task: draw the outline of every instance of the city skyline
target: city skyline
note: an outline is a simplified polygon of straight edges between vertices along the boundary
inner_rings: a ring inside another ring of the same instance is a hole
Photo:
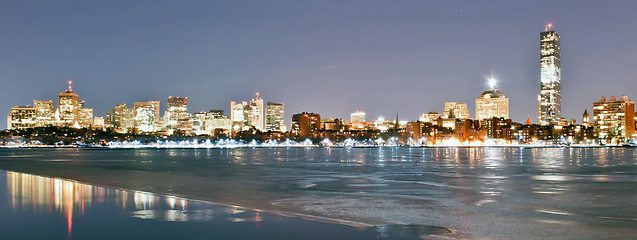
[[[286,125],[294,112],[316,112],[326,117],[345,118],[356,110],[364,110],[370,120],[379,117],[392,118],[397,111],[403,119],[415,121],[420,114],[432,111],[443,112],[444,102],[461,102],[470,103],[488,88],[484,77],[492,68],[499,81],[499,89],[511,98],[510,109],[512,119],[520,123],[530,116],[535,124],[536,96],[539,91],[538,48],[538,34],[547,22],[552,22],[562,38],[563,76],[563,117],[579,119],[584,109],[592,110],[592,102],[601,96],[624,95],[633,98],[635,71],[629,65],[635,57],[633,49],[620,47],[629,42],[630,33],[621,30],[630,23],[631,15],[610,13],[625,10],[618,7],[594,8],[599,4],[589,3],[573,6],[563,3],[551,4],[554,8],[540,14],[507,23],[497,21],[525,7],[540,8],[542,3],[504,4],[498,7],[496,2],[420,4],[371,2],[367,4],[348,3],[272,4],[264,7],[293,15],[321,16],[316,21],[300,17],[309,23],[308,29],[296,28],[289,30],[271,27],[294,25],[287,17],[279,17],[258,9],[263,6],[257,3],[244,9],[232,4],[202,4],[204,9],[214,6],[231,12],[251,10],[254,16],[242,19],[251,23],[259,16],[275,21],[270,25],[272,32],[261,32],[264,37],[253,41],[243,37],[260,32],[253,26],[246,29],[230,24],[212,25],[239,35],[233,36],[249,49],[244,52],[211,54],[218,50],[213,44],[200,54],[183,44],[191,42],[181,37],[208,36],[212,43],[220,43],[219,36],[202,34],[198,29],[204,26],[203,12],[195,12],[192,17],[179,20],[170,16],[167,21],[144,22],[134,16],[134,11],[149,15],[151,20],[158,20],[161,15],[150,10],[167,10],[171,3],[150,4],[152,9],[147,11],[137,8],[121,11],[123,22],[130,21],[129,27],[115,28],[109,25],[99,32],[89,29],[85,32],[73,31],[92,10],[81,4],[72,8],[85,10],[45,23],[44,17],[25,18],[42,10],[22,3],[5,3],[6,21],[19,19],[16,24],[0,26],[7,35],[6,42],[13,47],[6,50],[2,68],[5,86],[1,99],[9,104],[1,107],[5,114],[12,106],[29,104],[33,100],[54,100],[56,91],[63,90],[66,80],[73,79],[75,91],[80,93],[96,116],[104,116],[116,104],[155,100],[164,100],[166,96],[184,96],[190,98],[188,109],[191,113],[219,108],[229,112],[228,102],[237,99],[250,99],[254,92],[261,92],[269,101],[286,103]],[[614,36],[613,48],[591,49],[591,42],[599,42],[601,36],[590,35],[590,28],[603,27],[606,33]],[[582,15],[595,10],[598,17],[587,18],[581,23],[575,22],[577,15],[557,14],[571,6]],[[117,62],[131,63],[127,58],[142,60],[139,53],[165,57],[143,64],[123,65]],[[131,49],[157,34],[167,37],[137,51]],[[120,45],[106,44],[101,38],[115,37],[122,32]],[[343,26],[333,21],[320,25],[326,13],[334,14]],[[288,49],[275,41],[275,34],[289,33],[291,37],[279,37],[280,42],[293,43]],[[177,17],[194,8],[189,5],[174,8]],[[106,15],[86,19],[91,23],[106,24]],[[142,31],[146,36],[131,33],[143,23],[152,30]],[[484,36],[499,37],[498,44],[480,39]],[[355,20],[344,17],[349,13],[358,13],[363,20]],[[421,17],[416,10],[441,12]],[[326,35],[316,36],[316,41],[302,34],[315,32]],[[232,16],[219,13],[213,16],[224,21]],[[506,7],[514,8],[508,14],[497,10]],[[102,6],[116,12],[117,4]],[[423,20],[438,18],[437,26]],[[471,117],[475,118],[473,104],[468,105]],[[168,37],[169,33],[185,33],[179,37]],[[354,12],[345,6],[362,8]],[[276,50],[283,54],[273,60]],[[400,11],[406,15],[392,19]],[[108,49],[117,50],[115,55],[108,53]],[[604,85],[594,85],[604,78]],[[230,44],[231,49],[237,50],[239,46]],[[103,45],[95,44],[87,40],[95,40]],[[129,45],[122,40],[133,40]],[[52,7],[57,9],[68,4]]]

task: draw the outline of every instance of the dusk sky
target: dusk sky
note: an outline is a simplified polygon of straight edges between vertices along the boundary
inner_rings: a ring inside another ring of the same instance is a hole
[[[6,128],[6,116],[12,106],[32,104],[32,100],[53,100],[57,105],[57,94],[67,88],[67,80],[74,80],[73,89],[95,112],[95,116],[104,116],[115,105],[125,103],[132,107],[134,101],[161,100],[162,115],[168,95],[189,97],[189,113],[223,108],[229,116],[229,101],[248,101],[259,91],[265,101],[285,103],[286,123],[289,127],[291,114],[305,111],[348,120],[351,112],[364,110],[369,121],[380,116],[415,121],[421,113],[432,111],[442,112],[445,101],[467,102],[473,119],[476,99],[488,86],[485,78],[493,72],[498,81],[498,87],[510,100],[510,114],[513,121],[524,122],[528,116],[537,124],[537,95],[539,91],[539,38],[545,24],[551,22],[561,38],[562,82],[562,116],[580,122],[582,112],[601,96],[626,95],[634,101],[637,97],[637,17],[636,1],[384,1],[181,1],[0,1],[0,77],[2,84],[0,99],[0,129]]]

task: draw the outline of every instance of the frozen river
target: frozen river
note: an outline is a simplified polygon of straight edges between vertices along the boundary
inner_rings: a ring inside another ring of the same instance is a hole
[[[399,238],[428,237],[432,234],[455,238],[526,239],[545,239],[550,238],[571,239],[632,238],[637,235],[637,150],[633,148],[413,148],[404,147],[353,148],[292,147],[286,148],[182,149],[0,149],[0,169],[76,180],[87,183],[121,188],[138,191],[239,206],[243,209],[257,209],[273,216],[298,217],[322,223],[340,223],[355,227],[348,230],[357,231],[365,238]],[[454,231],[450,235],[444,229]]]

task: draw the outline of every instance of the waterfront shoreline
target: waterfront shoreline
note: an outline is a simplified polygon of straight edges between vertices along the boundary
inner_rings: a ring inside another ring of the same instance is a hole
[[[88,181],[78,180],[73,178],[31,173],[28,172],[9,170],[2,168],[0,171],[11,172],[49,178],[54,180],[57,179],[70,182],[123,191],[124,192],[130,192],[147,194],[167,198],[180,198],[192,202],[197,202],[215,206],[220,206],[230,208],[236,208],[249,211],[260,212],[276,215],[287,218],[303,220],[328,224],[333,224],[342,225],[362,230],[372,228],[386,226],[412,226],[414,225],[396,224],[372,224],[359,221],[355,221],[301,213],[297,212],[292,212],[273,209],[266,209],[214,201],[209,199],[203,199],[190,196],[187,194],[180,194],[160,192],[151,192],[107,184],[102,184]],[[425,228],[429,230],[429,237],[442,237],[458,239],[464,237],[457,234],[455,230],[444,227],[425,225],[418,225],[421,229]]]
[[[613,148],[622,147],[633,148],[637,146],[630,145],[388,145],[374,146],[370,145],[348,146],[332,146],[310,145],[282,145],[278,146],[268,145],[252,145],[230,146],[208,146],[204,145],[200,146],[176,146],[154,145],[126,146],[90,146],[68,145],[20,145],[16,146],[0,146],[0,149],[15,149],[62,148],[104,149],[190,149],[220,149],[243,148],[393,148],[397,147],[404,148],[607,148],[611,147]]]

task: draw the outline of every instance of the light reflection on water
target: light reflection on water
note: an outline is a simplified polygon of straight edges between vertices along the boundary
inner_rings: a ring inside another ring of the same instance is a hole
[[[0,183],[6,181],[6,189],[0,187],[0,197],[7,197],[6,205],[0,200],[0,212],[11,212],[0,216],[2,237],[12,239],[125,239],[135,236],[157,239],[322,239],[413,239],[419,235],[440,234],[449,234],[445,228],[422,226],[388,226],[364,228],[355,228],[337,224],[329,224],[285,217],[264,213],[259,210],[247,210],[237,207],[227,207],[192,201],[173,196],[163,196],[141,191],[131,191],[90,185],[74,181],[0,170]],[[55,234],[56,216],[63,216],[67,236],[63,238]],[[26,232],[20,230],[22,226],[42,230]],[[43,222],[34,221],[42,217],[54,217]],[[184,223],[188,225],[167,225],[171,223]],[[184,226],[188,228],[188,232],[183,232]],[[81,233],[76,236],[78,227]],[[136,219],[143,222],[130,221]]]
[[[335,218],[360,219],[393,224],[420,224],[449,227],[472,233],[479,237],[500,238],[532,229],[543,234],[538,238],[552,238],[561,234],[572,234],[566,238],[576,238],[610,230],[618,239],[637,228],[637,151],[633,148],[504,148],[497,147],[419,148],[399,147],[347,148],[257,148],[215,149],[141,149],[114,151],[79,151],[79,158],[63,162],[42,162],[48,159],[70,159],[62,152],[24,151],[25,156],[46,156],[26,159],[50,166],[74,168],[74,163],[106,178],[112,173],[128,174],[124,171],[133,171],[143,176],[140,190],[166,192],[173,194],[260,208],[266,207]],[[187,203],[181,204],[179,198],[148,196],[143,192],[134,192],[118,197],[106,190],[106,198],[118,198],[122,209],[130,209],[136,218],[151,218],[163,221],[183,221],[187,219],[219,219],[217,212],[197,212]],[[227,216],[227,222],[240,223],[256,222],[258,212],[248,216]],[[20,157],[0,158],[0,166],[15,163]],[[568,225],[570,229],[559,229],[558,224]],[[520,235],[520,238],[533,238],[533,235]],[[496,229],[489,222],[504,226]],[[156,211],[158,206],[162,206],[163,212]],[[92,195],[100,195],[93,190]]]
[[[30,174],[7,171],[6,176],[8,203],[13,210],[29,211],[41,215],[61,214],[65,217],[69,239],[72,235],[74,219],[85,215],[85,209],[90,209],[92,205],[107,202],[113,203],[123,211],[128,212],[131,217],[140,219],[173,222],[206,222],[214,218],[215,209],[204,209],[188,210],[188,203],[187,199],[170,196],[164,197],[141,191],[129,191],[90,185],[68,180],[39,176]],[[243,213],[246,211],[234,208],[233,211],[227,212],[233,214]],[[262,222],[263,218],[258,212],[254,219]],[[131,194],[134,208],[129,210]],[[230,221],[236,222],[238,218],[229,218]]]

